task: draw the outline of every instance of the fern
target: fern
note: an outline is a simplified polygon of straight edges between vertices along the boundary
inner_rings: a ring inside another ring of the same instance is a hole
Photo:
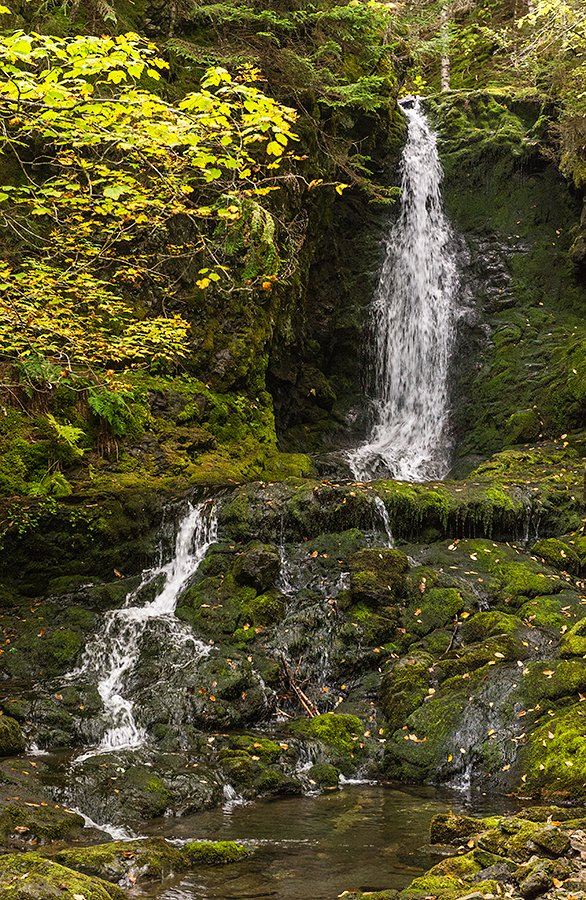
[[[85,432],[81,429],[71,425],[63,425],[58,422],[52,414],[48,414],[47,418],[50,423],[56,432],[59,438],[67,443],[76,456],[80,457],[84,454],[84,449],[79,447],[78,443],[86,437]]]

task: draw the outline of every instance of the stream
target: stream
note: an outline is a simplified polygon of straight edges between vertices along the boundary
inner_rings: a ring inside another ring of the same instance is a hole
[[[141,895],[162,900],[259,900],[266,898],[282,900],[332,900],[346,890],[374,891],[384,889],[400,889],[440,859],[426,850],[432,816],[449,810],[486,815],[510,809],[514,804],[477,795],[474,799],[434,788],[345,783],[342,788],[319,796],[283,797],[246,804],[232,804],[179,820],[162,820],[149,826],[146,833],[174,840],[234,840],[255,851],[251,857],[235,866],[212,867],[178,877],[171,883],[148,890],[143,886]]]

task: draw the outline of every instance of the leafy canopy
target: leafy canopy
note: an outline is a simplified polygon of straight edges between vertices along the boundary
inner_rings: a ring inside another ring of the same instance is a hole
[[[249,69],[234,77],[219,66],[207,71],[199,89],[173,105],[142,85],[158,81],[168,64],[157,57],[155,47],[136,36],[60,38],[20,31],[0,37],[0,152],[14,165],[18,176],[0,188],[0,225],[12,232],[15,250],[0,266],[0,354],[13,361],[40,357],[61,368],[59,377],[73,379],[90,370],[145,365],[155,368],[171,364],[185,353],[188,324],[178,315],[144,316],[152,295],[172,297],[176,288],[165,267],[169,255],[209,258],[198,287],[220,281],[230,289],[230,276],[217,255],[218,242],[245,214],[273,222],[261,199],[276,188],[273,177],[288,153],[296,113],[266,96],[255,85],[259,73]],[[188,218],[194,239],[171,247],[162,261],[152,251],[153,238],[178,215]]]

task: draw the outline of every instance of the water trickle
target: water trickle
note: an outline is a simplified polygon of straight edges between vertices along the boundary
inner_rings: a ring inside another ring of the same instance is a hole
[[[392,533],[390,519],[388,511],[384,503],[380,497],[375,496],[374,503],[378,517],[382,523],[387,539],[387,547],[393,549],[395,546],[394,538]]]
[[[447,387],[448,368],[453,340],[454,297],[459,283],[452,230],[442,208],[440,186],[443,174],[438,154],[435,134],[430,128],[417,100],[404,109],[408,125],[408,137],[402,158],[402,189],[400,214],[388,237],[385,260],[371,311],[375,348],[375,422],[369,442],[349,454],[348,460],[355,477],[362,480],[387,475],[408,481],[444,478],[449,468],[449,439],[447,433],[448,398]]]
[[[173,617],[179,595],[202,561],[209,546],[217,538],[217,521],[209,500],[189,508],[177,534],[174,558],[166,564],[145,572],[138,590],[128,594],[124,608],[107,612],[102,629],[93,641],[86,648],[81,668],[68,677],[91,673],[96,678],[98,691],[104,705],[106,729],[98,748],[78,758],[78,763],[96,753],[140,747],[147,734],[135,721],[133,700],[124,694],[126,678],[130,675],[140,656],[141,639],[148,624],[154,622],[162,623],[175,642],[193,641],[193,659],[208,652],[209,648],[190,634],[186,626]],[[146,588],[157,582],[163,583],[155,599],[145,605],[138,605]]]

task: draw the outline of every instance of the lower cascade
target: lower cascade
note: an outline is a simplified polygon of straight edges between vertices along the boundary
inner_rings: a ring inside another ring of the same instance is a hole
[[[148,624],[154,621],[163,621],[175,640],[189,640],[193,645],[194,658],[205,654],[209,648],[203,643],[181,628],[181,624],[173,615],[179,594],[204,558],[207,550],[216,538],[217,524],[210,501],[205,501],[189,508],[177,532],[174,558],[166,564],[144,572],[140,586],[129,594],[122,609],[109,612],[99,633],[86,649],[81,667],[71,674],[69,678],[91,675],[96,679],[98,691],[103,703],[107,729],[96,752],[137,748],[145,741],[146,733],[135,721],[132,700],[124,695],[124,684],[140,656],[142,636]],[[137,605],[146,589],[157,585],[164,579],[156,598],[145,605]],[[80,760],[92,755],[94,751],[87,751]]]
[[[458,276],[451,228],[442,208],[440,188],[443,173],[437,150],[436,136],[429,126],[418,99],[403,103],[408,125],[408,138],[402,156],[401,211],[387,239],[386,255],[371,312],[371,326],[375,343],[374,378],[374,426],[368,442],[349,454],[349,463],[355,477],[364,480],[387,474],[402,480],[419,481],[445,477],[449,468],[449,442],[447,432],[448,400],[448,371],[453,340],[453,327]]]

